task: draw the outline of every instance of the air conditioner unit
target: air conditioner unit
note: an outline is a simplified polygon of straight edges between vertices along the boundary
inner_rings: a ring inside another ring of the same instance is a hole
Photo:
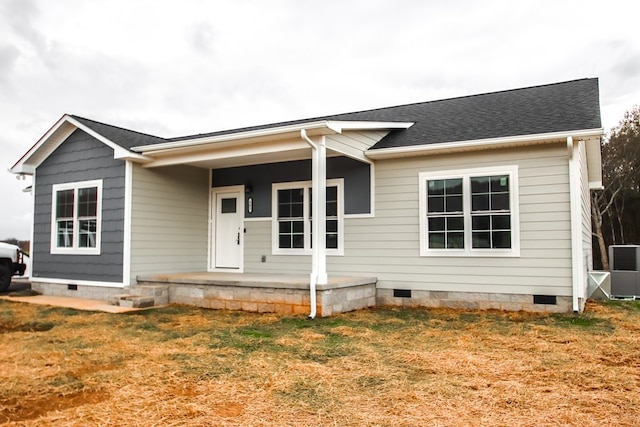
[[[609,247],[609,255],[611,274],[611,293],[612,297],[622,297],[626,298],[631,297],[636,298],[640,297],[640,245],[613,245]]]

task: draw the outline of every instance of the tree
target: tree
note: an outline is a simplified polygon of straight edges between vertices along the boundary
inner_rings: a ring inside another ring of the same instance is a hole
[[[640,241],[637,224],[640,211],[640,106],[636,106],[627,111],[620,122],[602,142],[602,161],[604,189],[592,191],[592,210],[593,234],[598,243],[597,247],[603,270],[609,270],[609,263],[607,252],[607,247],[612,244],[626,244]]]

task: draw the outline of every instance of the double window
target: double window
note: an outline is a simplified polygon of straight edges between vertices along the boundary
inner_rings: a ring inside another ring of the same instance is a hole
[[[312,230],[313,218],[312,191],[310,182],[273,184],[272,216],[273,220],[273,254],[310,254],[312,247]],[[342,228],[342,179],[336,180],[327,180],[325,214],[326,212],[326,226],[325,241],[328,254],[342,254],[342,239],[343,235]]]
[[[100,254],[100,232],[102,180],[73,183],[59,184],[52,186],[52,210],[51,253],[64,254]]]
[[[423,173],[419,174],[420,196],[420,223],[421,255],[434,255],[519,256],[517,177],[517,167],[500,168],[487,168],[445,173]]]

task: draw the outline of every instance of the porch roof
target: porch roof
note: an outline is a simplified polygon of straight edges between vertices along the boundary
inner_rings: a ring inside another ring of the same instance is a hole
[[[392,130],[402,130],[410,128],[414,122],[340,121],[320,120],[258,129],[243,130],[233,133],[210,135],[183,140],[171,141],[165,143],[132,147],[132,151],[143,155],[146,159],[143,163],[146,168],[182,164],[208,168],[237,166],[261,163],[307,159],[311,157],[310,146],[302,136],[303,131],[309,138],[315,138],[340,134],[350,131],[382,131],[377,138],[371,140],[367,147],[346,147],[342,144],[338,144],[329,139],[325,139],[330,155],[343,155],[368,162],[365,151],[380,140]]]

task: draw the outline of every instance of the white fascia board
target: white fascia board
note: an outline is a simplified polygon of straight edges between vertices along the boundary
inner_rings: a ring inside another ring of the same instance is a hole
[[[132,150],[142,153],[156,154],[160,152],[197,146],[215,143],[222,147],[225,142],[231,143],[238,142],[243,143],[250,139],[273,136],[290,133],[294,133],[299,134],[301,129],[313,130],[320,129],[327,129],[331,133],[338,133],[336,130],[329,128],[327,121],[316,122],[308,123],[304,125],[300,124],[248,131],[227,134],[221,135],[204,137],[150,145],[133,147]]]
[[[226,145],[244,144],[252,141],[259,142],[270,137],[278,137],[289,136],[293,138],[299,136],[301,130],[306,130],[310,136],[316,136],[341,133],[345,130],[397,129],[406,129],[414,123],[400,122],[377,122],[355,121],[316,121],[291,125],[225,134],[221,135],[205,137],[151,145],[132,147],[134,151],[151,155],[171,150],[190,148],[201,145],[216,144],[220,147]]]
[[[388,122],[366,121],[329,121],[328,123],[330,128],[335,129],[340,129],[339,133],[345,130],[373,130],[384,129],[382,130],[391,129],[408,129],[416,123],[412,122]]]
[[[114,150],[114,158],[117,159],[141,162],[150,161],[145,156],[131,152],[87,127],[72,117],[65,114],[31,147],[9,171],[15,174],[33,175],[37,166],[38,166],[54,151],[78,128],[100,141]]]
[[[18,174],[33,175],[37,166],[65,139],[76,129],[65,126],[68,116],[64,115],[23,155],[9,170],[11,173]],[[47,150],[47,154],[42,156],[37,156],[43,146],[53,140],[53,149]]]
[[[597,138],[587,139],[585,142],[587,161],[588,180],[589,180],[590,189],[600,189],[602,186],[602,178],[603,180],[602,171],[601,148],[601,138],[599,135]]]
[[[576,139],[603,135],[604,132],[602,128],[584,130],[568,131],[505,137],[451,142],[409,146],[378,149],[370,149],[365,152],[366,156],[374,160],[418,155],[435,154],[446,152],[494,148],[499,148],[503,146],[563,141],[568,137]]]
[[[205,151],[201,150],[193,152],[186,150],[182,150],[176,153],[163,153],[154,159],[143,164],[143,168],[151,168],[164,166],[221,160],[259,155],[265,155],[278,152],[308,149],[307,144],[300,142],[276,142],[267,144],[256,144],[232,147],[226,146],[214,151]]]
[[[123,147],[106,138],[100,134],[87,127],[78,121],[67,115],[67,121],[87,133],[114,150],[114,159],[137,161],[140,162],[150,161],[151,159],[137,153],[134,153]]]
[[[18,175],[33,175],[35,172],[35,168],[34,166],[19,162],[19,163],[8,169],[8,172]]]
[[[589,189],[592,190],[603,190],[604,188],[602,181],[590,181],[589,184]]]

